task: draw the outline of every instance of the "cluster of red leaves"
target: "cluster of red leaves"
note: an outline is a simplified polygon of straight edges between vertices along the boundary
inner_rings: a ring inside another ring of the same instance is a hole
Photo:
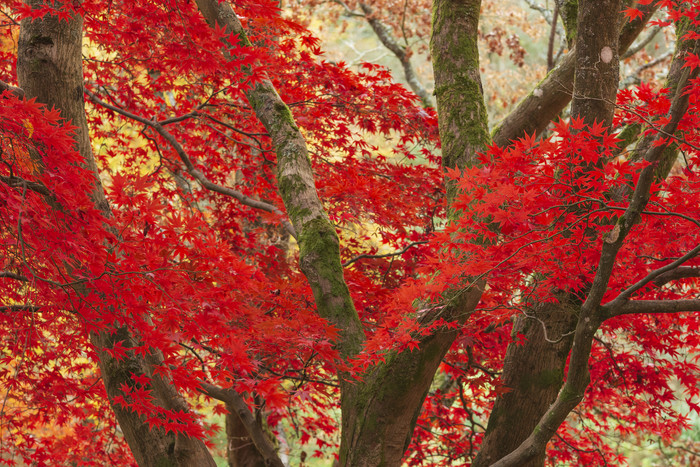
[[[39,465],[52,465],[55,458],[88,466],[92,459],[105,459],[112,455],[128,462],[131,453],[116,438],[114,422],[101,381],[90,358],[92,354],[78,318],[87,308],[86,303],[72,291],[71,282],[75,285],[104,273],[107,251],[94,247],[112,239],[90,198],[93,185],[90,173],[80,167],[81,160],[73,148],[72,127],[59,123],[58,112],[44,110],[33,101],[19,100],[5,92],[0,109],[0,204],[2,257],[0,330],[3,352],[0,362],[0,387],[2,402],[0,457],[3,463],[35,462]],[[69,269],[72,275],[70,280],[65,274]]]

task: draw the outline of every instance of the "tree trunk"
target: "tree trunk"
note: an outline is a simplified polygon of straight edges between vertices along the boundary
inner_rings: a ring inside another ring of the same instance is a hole
[[[508,347],[504,363],[502,382],[510,391],[497,397],[487,425],[487,430],[479,452],[473,463],[474,467],[487,466],[516,449],[530,434],[546,411],[556,398],[563,383],[566,359],[569,353],[577,320],[576,309],[555,304],[547,304],[531,311],[532,317],[521,315],[515,318],[512,333],[514,340]],[[522,467],[531,467],[544,465],[545,452],[541,452],[537,457]],[[520,334],[525,338],[523,344],[517,341]]]
[[[439,364],[459,333],[455,330],[443,330],[435,333],[422,340],[418,349],[390,354],[384,363],[379,364],[363,377],[364,381],[351,388],[344,398],[340,465],[345,467],[366,466],[399,466],[411,440],[417,419]],[[467,291],[455,297],[452,304],[443,309],[443,319],[463,323],[479,302],[484,284],[480,282]]]
[[[226,415],[227,455],[227,459],[229,467],[266,467],[267,465],[264,456],[260,454],[246,428],[234,408],[227,407],[229,411]]]
[[[76,147],[84,159],[86,167],[92,170],[95,183],[93,198],[95,204],[107,217],[111,212],[101,184],[92,152],[84,110],[82,59],[82,18],[77,16],[67,21],[61,21],[55,16],[46,16],[32,21],[28,19],[22,20],[18,45],[18,59],[17,70],[19,83],[28,98],[34,98],[45,105],[59,109],[63,118],[77,127],[75,131]],[[110,348],[116,341],[123,341],[125,346],[133,345],[133,338],[126,328],[119,328],[113,333],[91,334],[91,341],[98,351],[99,363],[109,399],[125,438],[138,464],[143,467],[154,466],[215,466],[213,459],[202,442],[182,435],[178,436],[159,429],[152,429],[135,413],[112,403],[115,396],[122,395],[121,385],[134,385],[132,375],[146,374],[152,376],[152,365],[160,359],[156,353],[148,360],[131,355],[122,360],[112,359],[104,349]],[[170,383],[156,376],[153,380],[153,391],[160,405],[168,409],[187,410],[187,405]],[[30,0],[29,5],[40,6],[43,2],[39,0]],[[87,290],[75,288],[77,293],[85,295]]]

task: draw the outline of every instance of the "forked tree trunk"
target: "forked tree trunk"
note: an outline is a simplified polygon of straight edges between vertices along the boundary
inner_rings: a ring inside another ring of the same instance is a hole
[[[291,118],[291,114],[269,82],[263,81],[247,94],[251,104],[270,134],[278,154],[278,177],[281,194],[299,237],[301,264],[315,295],[319,312],[341,330],[340,351],[347,356],[353,356],[361,347],[364,334],[344,281],[338,255],[337,239],[315,191],[312,173],[303,137]],[[412,435],[416,419],[437,367],[457,335],[456,331],[440,331],[422,340],[418,350],[388,356],[385,364],[378,365],[360,382],[341,381],[343,421],[341,464],[345,466],[399,465]],[[463,168],[473,163],[475,154],[489,143],[486,115],[480,81],[476,43],[480,0],[436,0],[434,6],[432,49],[435,64],[436,92],[445,167]],[[22,24],[18,70],[27,95],[61,109],[63,116],[77,126],[76,138],[79,149],[95,175],[95,203],[107,214],[109,209],[97,177],[84,116],[81,62],[81,22],[78,18],[59,24],[55,17]],[[201,443],[149,429],[134,413],[114,408],[126,438],[140,465],[206,466],[215,464]],[[107,353],[100,353],[100,364],[110,400],[116,395],[121,384],[131,384],[131,374],[150,374],[151,363],[132,356],[123,361],[112,360]],[[216,23],[245,39],[245,34],[230,6],[215,0],[196,0],[202,12],[212,27]],[[463,323],[479,301],[483,283],[465,292],[445,299],[446,307],[441,317]],[[156,379],[154,390],[159,401],[166,407],[187,407],[169,382]],[[96,347],[109,348],[115,340],[132,341],[127,329],[120,329],[118,337],[92,336]],[[456,195],[455,187],[448,186],[448,202]],[[525,330],[536,335],[535,325]],[[540,364],[544,371],[553,363]]]
[[[343,277],[339,256],[338,240],[316,192],[307,148],[303,136],[292,120],[291,113],[268,80],[261,80],[255,88],[246,92],[250,105],[271,136],[278,158],[278,187],[286,208],[299,239],[300,265],[312,288],[319,313],[342,331],[337,346],[343,356],[352,357],[361,351],[364,332]],[[454,331],[439,331],[421,341],[420,347],[412,352],[386,355],[386,364],[378,364],[358,382],[340,374],[342,423],[340,462],[341,466],[398,466],[411,438],[417,417],[438,366],[457,335]],[[477,131],[470,124],[454,133],[453,142],[463,150],[469,149],[470,153],[448,159],[447,166],[455,167],[483,148],[488,140],[486,117],[478,76],[478,54],[476,50],[476,26],[478,22],[480,2],[464,2],[459,11],[469,10],[470,16],[465,20],[471,29],[472,49],[470,67],[459,73],[468,78],[453,87],[448,86],[443,89],[443,98],[459,93],[466,86],[478,96],[472,107],[462,110],[462,121],[479,114]],[[243,44],[249,44],[243,29],[230,5],[213,0],[196,0],[200,10],[210,26],[224,26],[229,33],[237,34]],[[463,322],[479,301],[482,287],[475,287],[452,298],[441,315],[443,319]],[[445,20],[445,38],[464,25],[458,13]],[[453,64],[462,59],[456,54],[449,56],[453,44],[445,44],[443,56]],[[452,115],[457,115],[461,109],[451,106]]]
[[[36,97],[37,101],[60,110],[62,117],[77,127],[75,131],[76,146],[85,161],[85,166],[93,172],[94,181],[93,202],[108,217],[110,209],[100,182],[91,147],[84,109],[82,59],[82,17],[59,21],[54,15],[32,21],[28,19],[22,20],[18,45],[18,60],[17,69],[19,83],[28,98]],[[152,355],[148,361],[133,354],[120,361],[110,357],[103,349],[111,348],[115,342],[120,341],[127,347],[135,343],[127,328],[119,328],[113,333],[91,334],[91,341],[98,350],[100,368],[109,399],[125,438],[136,460],[141,467],[160,466],[216,466],[215,462],[202,442],[183,436],[177,436],[159,429],[152,429],[135,413],[112,403],[115,396],[122,394],[120,387],[134,385],[132,375],[152,375],[152,365],[160,359],[158,354]],[[187,410],[187,405],[168,381],[154,377],[152,390],[159,404],[167,409]],[[29,0],[31,6],[40,6],[43,2],[39,0]],[[83,289],[75,292],[85,295],[87,290]]]
[[[319,312],[342,330],[338,347],[344,355],[351,356],[359,350],[363,335],[357,324],[357,316],[342,278],[342,269],[337,267],[337,242],[317,197],[304,138],[290,119],[291,114],[268,81],[263,80],[257,87],[246,94],[251,105],[270,134],[278,154],[278,178],[281,194],[295,229],[299,234],[301,265],[314,291]],[[361,383],[344,381],[341,375],[343,421],[340,459],[343,466],[399,465],[411,437],[419,411],[438,365],[458,333],[447,331],[425,338],[413,352],[387,356],[386,363],[379,364],[364,377]],[[479,74],[477,40],[477,29],[480,13],[480,0],[445,1],[434,2],[431,47],[435,67],[436,91],[444,167],[463,168],[474,163],[476,154],[488,145],[487,120]],[[218,24],[248,43],[240,23],[230,5],[213,0],[196,0],[201,12],[211,26]],[[445,301],[448,305],[442,318],[462,323],[478,303],[483,284],[479,284],[468,291]],[[566,105],[571,97],[566,95],[545,108],[536,103],[533,113],[548,121]],[[529,114],[519,125],[508,122],[508,129],[514,133],[523,132],[524,121],[535,117]],[[448,186],[448,204],[456,194],[455,186]],[[558,81],[572,82],[573,72]],[[638,23],[631,38],[642,29]],[[324,284],[338,284],[327,290]]]

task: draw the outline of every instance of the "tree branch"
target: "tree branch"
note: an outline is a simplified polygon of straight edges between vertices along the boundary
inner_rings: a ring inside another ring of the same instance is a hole
[[[645,36],[637,42],[632,45],[621,57],[621,59],[626,59],[632,56],[641,50],[653,40],[656,36],[662,29],[660,26],[656,25],[657,26],[653,26]]]
[[[554,66],[554,42],[556,37],[556,33],[557,21],[559,14],[559,5],[556,1],[555,3],[551,25],[550,34],[548,42],[547,63],[547,70],[550,71]]]
[[[333,0],[334,3],[336,3],[344,8],[347,15],[353,17],[365,17],[365,15],[361,13],[356,12],[349,7],[344,1],[340,0]]]
[[[638,145],[643,159],[649,163],[642,171],[632,194],[627,208],[614,227],[611,235],[607,236],[603,243],[601,258],[588,296],[582,307],[582,313],[589,312],[599,307],[602,299],[607,289],[607,285],[614,266],[617,255],[630,231],[648,203],[650,190],[655,178],[656,166],[669,144],[656,144],[661,135],[657,134],[643,139]],[[669,121],[663,128],[663,134],[674,134],[680,121],[688,107],[688,96],[685,92],[686,85],[698,75],[698,69],[692,71],[688,68],[684,68],[676,88],[676,92],[667,116]],[[696,53],[700,44],[698,40],[695,45]],[[700,246],[690,252],[695,252]]]
[[[4,82],[5,81],[0,81],[0,93],[7,91],[11,92],[13,94],[18,98],[20,99],[24,98],[25,95],[24,90],[18,87],[9,84]]]
[[[262,210],[273,213],[281,217],[280,221],[289,234],[296,239],[297,235],[295,230],[284,214],[276,207],[268,203],[251,198],[236,190],[213,183],[200,171],[195,167],[189,156],[183,147],[171,133],[166,130],[160,122],[150,120],[103,101],[86,88],[85,92],[93,102],[99,105],[130,119],[134,120],[152,128],[168,142],[178,155],[185,166],[187,172],[201,184],[204,188],[217,193],[234,198],[242,204],[253,208]]]
[[[0,278],[9,278],[24,282],[29,282],[29,279],[25,276],[11,272],[7,271],[0,271]]]
[[[651,272],[645,277],[622,292],[614,299],[606,304],[604,308],[606,308],[610,314],[614,315],[617,309],[625,305],[625,304],[634,293],[666,273],[672,272],[684,263],[700,254],[700,244],[689,252],[677,260],[663,267],[657,269]],[[700,271],[696,268],[690,268],[696,271]]]
[[[432,99],[430,95],[419,80],[411,63],[409,54],[407,52],[407,48],[399,44],[392,34],[388,27],[377,18],[372,8],[365,3],[361,2],[360,6],[368,23],[379,39],[381,43],[397,57],[403,67],[406,80],[408,84],[415,94],[419,96],[424,106],[432,106]]]
[[[364,331],[343,275],[343,270],[340,260],[339,240],[316,190],[313,170],[306,141],[297,125],[289,108],[280,97],[271,81],[264,76],[258,76],[253,87],[244,92],[257,117],[270,136],[277,158],[277,185],[298,240],[300,266],[311,287],[319,314],[341,330],[337,345],[342,355],[348,357],[360,352],[365,336]],[[252,47],[251,43],[240,21],[229,3],[216,0],[196,0],[197,6],[210,27],[224,27],[228,34],[236,34],[241,46]],[[228,43],[223,40],[224,52],[229,60],[233,58],[228,51]]]
[[[33,313],[37,312],[41,310],[41,306],[25,305],[9,305],[5,306],[0,306],[0,313],[13,312],[29,312]]]
[[[631,314],[675,313],[684,312],[695,312],[700,311],[700,299],[689,299],[687,300],[634,300],[628,301],[614,309],[607,309],[607,305],[602,308],[608,312],[609,317]]]
[[[224,389],[208,383],[200,382],[201,392],[208,396],[225,403],[229,407],[235,410],[245,428],[258,451],[265,459],[266,465],[280,467],[284,467],[283,463],[279,457],[274,447],[265,433],[257,423],[245,400],[235,391],[231,389]]]
[[[412,247],[417,245],[429,243],[426,241],[417,241],[409,244],[401,250],[396,252],[391,253],[374,255],[368,254],[361,254],[343,263],[342,262],[343,267],[347,267],[353,263],[361,259],[368,258],[380,258],[396,256],[401,255],[407,251]]]
[[[530,9],[534,10],[540,13],[543,18],[550,27],[554,21],[555,26],[556,24],[556,16],[558,13],[558,4],[555,3],[555,13],[533,0],[525,0],[525,3],[527,3]]]
[[[653,60],[638,66],[635,70],[630,73],[623,79],[621,83],[621,87],[625,87],[632,84],[639,83],[639,76],[642,72],[659,64],[663,62],[673,55],[672,51],[667,51],[659,56]]]
[[[11,187],[25,187],[30,190],[42,195],[47,196],[52,196],[52,193],[42,183],[29,181],[17,176],[0,176],[0,182],[4,183]]]
[[[660,275],[653,281],[656,286],[662,286],[670,282],[686,278],[696,278],[700,277],[700,267],[681,266]]]
[[[563,110],[572,98],[573,84],[575,69],[575,49],[572,49],[558,64],[534,89],[531,93],[521,100],[513,111],[500,122],[496,126],[492,133],[493,144],[504,147],[526,134],[540,134],[557,114]],[[621,55],[627,50],[659,6],[656,1],[648,5],[637,5],[638,9],[642,12],[642,16],[631,21],[624,26],[620,34],[618,51]]]
[[[566,381],[555,401],[549,408],[529,436],[512,452],[491,466],[494,467],[519,466],[534,458],[545,449],[548,442],[572,410],[580,403],[590,382],[590,375],[588,365],[594,336],[606,316],[601,309],[600,303],[606,291],[617,255],[630,231],[647,203],[651,186],[654,179],[654,166],[661,156],[666,145],[656,147],[652,146],[645,154],[651,164],[643,170],[624,216],[620,218],[613,231],[615,233],[604,238],[602,252],[590,290],[580,310],[573,341]],[[600,5],[593,0],[579,2],[578,21],[579,31],[585,31],[589,35],[594,34],[591,28],[600,26]],[[687,71],[677,92],[669,114],[671,118],[665,129],[671,133],[675,132],[678,122],[687,109],[688,99],[682,95],[682,89],[687,82]],[[608,17],[619,14],[620,2],[606,2]],[[591,99],[606,97],[598,95],[591,89],[587,97]],[[587,56],[595,58],[599,50],[587,50]],[[587,65],[579,60],[577,70]],[[589,109],[583,108],[584,115],[591,115]],[[605,78],[617,81],[617,76]],[[582,36],[578,35],[577,43],[581,42]],[[618,45],[618,51],[622,50],[622,45]]]

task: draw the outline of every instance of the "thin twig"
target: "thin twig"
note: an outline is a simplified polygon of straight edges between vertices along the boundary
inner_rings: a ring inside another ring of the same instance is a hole
[[[363,254],[357,256],[341,264],[343,267],[347,267],[353,263],[361,259],[368,258],[381,258],[397,256],[402,254],[412,247],[417,245],[429,243],[426,241],[417,241],[409,244],[401,250],[393,253],[381,254],[377,255]]]

